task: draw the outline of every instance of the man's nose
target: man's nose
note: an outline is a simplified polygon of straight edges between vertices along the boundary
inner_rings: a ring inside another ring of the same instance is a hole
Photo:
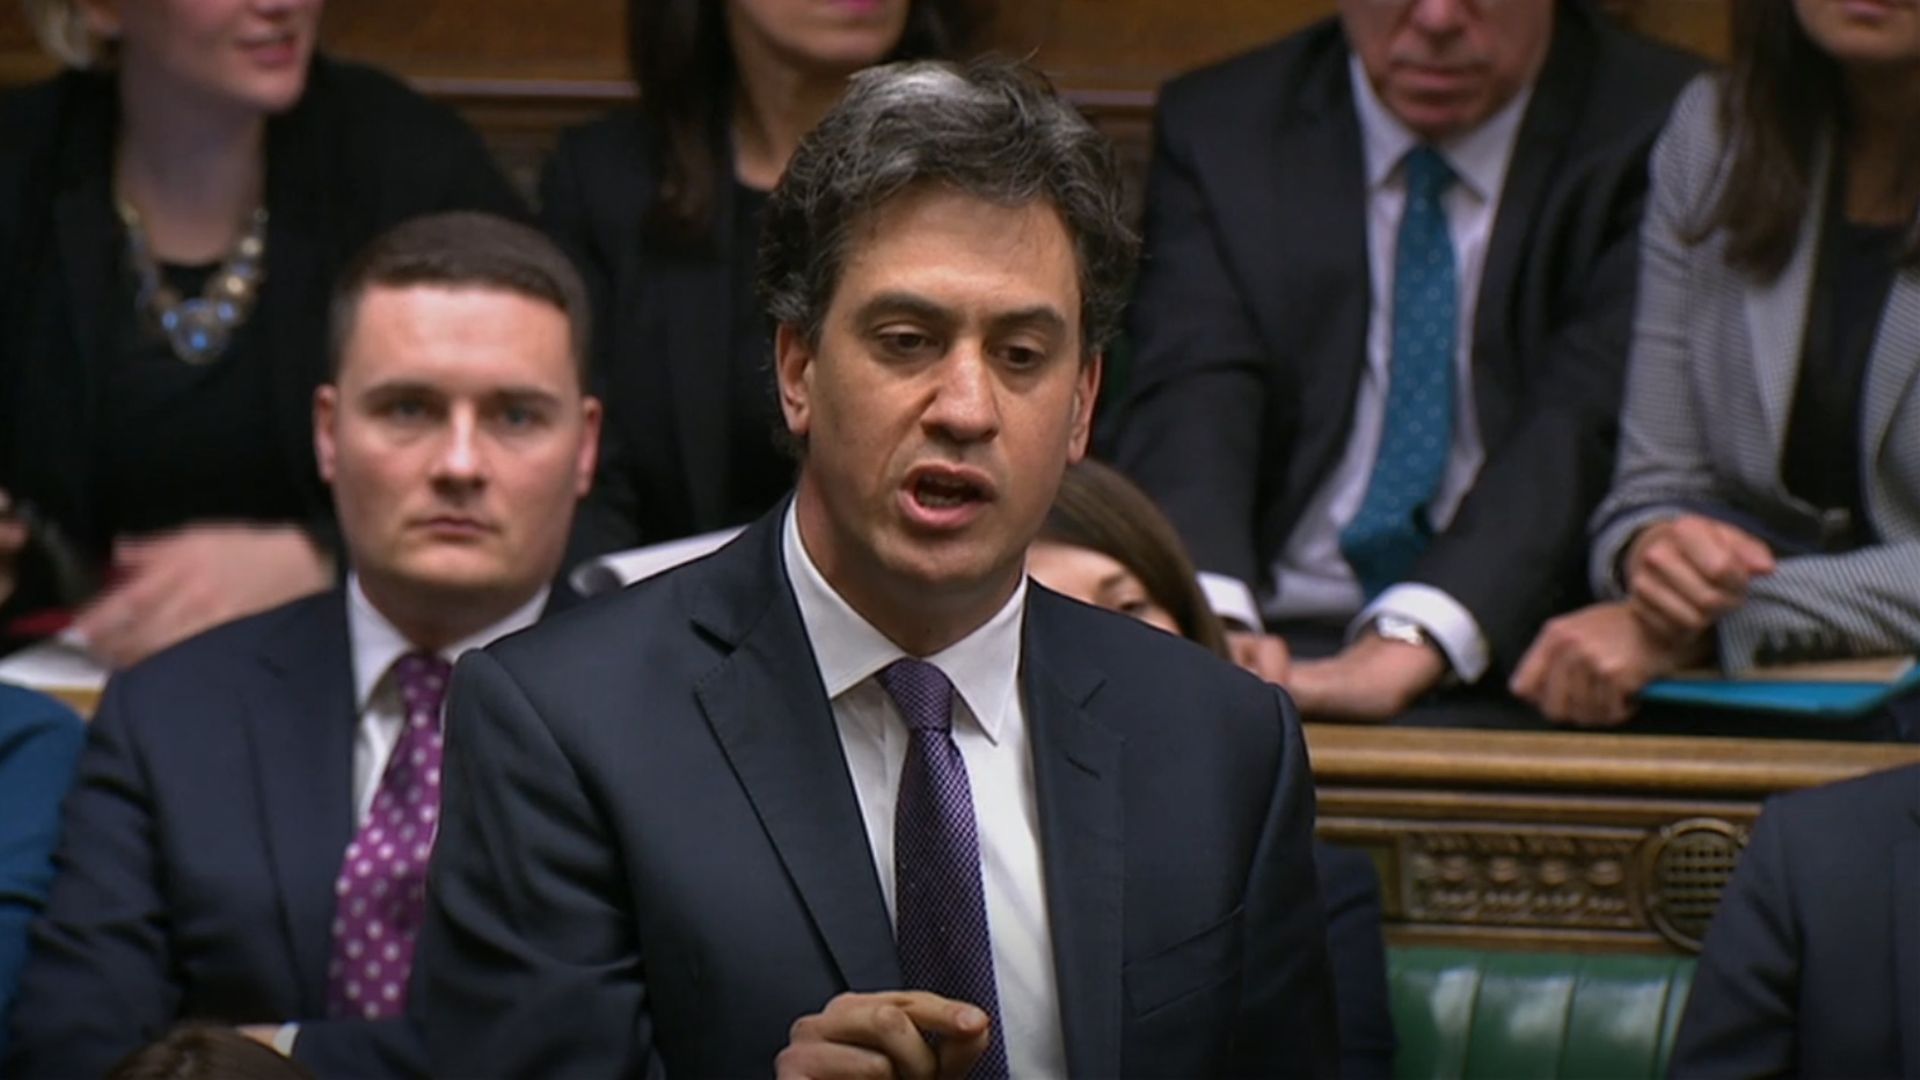
[[[997,383],[991,359],[978,344],[962,343],[945,359],[939,371],[939,381],[925,415],[925,423],[952,441],[965,443],[985,440],[997,433],[999,426]]]
[[[441,484],[472,486],[483,482],[485,477],[485,449],[482,444],[480,419],[472,409],[456,409],[449,417],[434,464],[434,479]]]

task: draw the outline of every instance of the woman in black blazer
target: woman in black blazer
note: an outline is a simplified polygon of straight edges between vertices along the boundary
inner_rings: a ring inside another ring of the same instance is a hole
[[[548,229],[579,263],[594,297],[597,377],[607,411],[599,476],[576,526],[576,555],[598,554],[746,523],[774,504],[792,486],[792,462],[775,439],[781,425],[771,368],[771,335],[753,290],[761,211],[793,148],[838,96],[849,74],[880,61],[952,54],[984,21],[979,0],[868,0],[832,5],[791,5],[772,0],[629,0],[630,60],[640,89],[640,104],[565,134],[541,185]]]
[[[69,69],[0,101],[0,491],[12,528],[0,529],[0,616],[85,601],[90,577],[110,584],[78,613],[76,625],[103,659],[118,666],[208,626],[325,586],[333,577],[329,502],[312,458],[311,392],[325,378],[328,294],[336,273],[370,237],[415,214],[459,207],[522,215],[524,209],[469,128],[383,74],[312,55],[323,0],[79,4],[76,0],[28,0],[38,30]],[[35,535],[21,551],[23,509]]]

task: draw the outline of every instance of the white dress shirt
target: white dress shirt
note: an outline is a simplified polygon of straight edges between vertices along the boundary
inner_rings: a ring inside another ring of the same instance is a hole
[[[1024,577],[1012,597],[987,623],[950,647],[923,659],[943,671],[957,692],[951,733],[967,769],[975,815],[1000,1015],[1010,1074],[1019,1077],[1064,1077],[1066,1069],[1041,858],[1034,777],[1019,679],[1026,584]],[[895,912],[894,849],[895,804],[909,736],[895,703],[873,676],[906,654],[853,609],[824,578],[806,550],[790,506],[783,527],[783,559],[827,694],[860,808],[889,917]]]
[[[399,688],[391,673],[397,660],[416,649],[367,598],[356,575],[348,576],[348,625],[358,722],[354,740],[352,770],[352,790],[356,829],[366,820],[394,745],[402,732],[406,718]],[[450,664],[469,650],[485,646],[502,637],[535,624],[550,592],[543,587],[530,601],[499,622],[438,652]]]
[[[1346,447],[1337,465],[1314,494],[1273,566],[1274,591],[1260,607],[1272,619],[1352,618],[1350,632],[1357,632],[1383,612],[1410,618],[1432,634],[1458,676],[1469,683],[1483,675],[1489,663],[1486,638],[1470,612],[1446,592],[1425,584],[1401,583],[1387,588],[1371,604],[1340,549],[1340,536],[1362,505],[1375,463],[1385,419],[1391,357],[1394,274],[1397,238],[1406,202],[1404,157],[1421,142],[1378,98],[1357,57],[1349,65],[1362,142],[1367,190],[1367,230],[1372,302],[1366,340],[1366,356]],[[1446,468],[1428,511],[1435,529],[1444,531],[1473,485],[1485,456],[1475,408],[1472,348],[1477,303],[1488,244],[1519,128],[1532,92],[1529,87],[1476,128],[1435,145],[1458,177],[1442,198],[1455,256],[1458,296],[1454,424]]]

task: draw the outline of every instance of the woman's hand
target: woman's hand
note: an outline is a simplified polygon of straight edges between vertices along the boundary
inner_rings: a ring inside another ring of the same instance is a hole
[[[160,650],[221,623],[264,610],[329,587],[335,578],[332,561],[303,531],[291,526],[203,524],[115,544],[114,585],[80,613],[74,624],[95,656],[114,668],[126,667]]]

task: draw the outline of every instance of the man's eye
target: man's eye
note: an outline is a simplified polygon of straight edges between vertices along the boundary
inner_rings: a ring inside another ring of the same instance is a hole
[[[1025,346],[1008,346],[1003,351],[1007,364],[1016,369],[1024,370],[1039,366],[1047,356],[1042,350]]]
[[[429,418],[432,414],[427,402],[419,399],[399,398],[385,403],[379,410],[379,414],[388,419],[405,422],[421,421]]]
[[[881,342],[888,351],[898,355],[922,355],[936,346],[935,340],[929,335],[917,331],[905,330],[883,332],[880,337]]]

